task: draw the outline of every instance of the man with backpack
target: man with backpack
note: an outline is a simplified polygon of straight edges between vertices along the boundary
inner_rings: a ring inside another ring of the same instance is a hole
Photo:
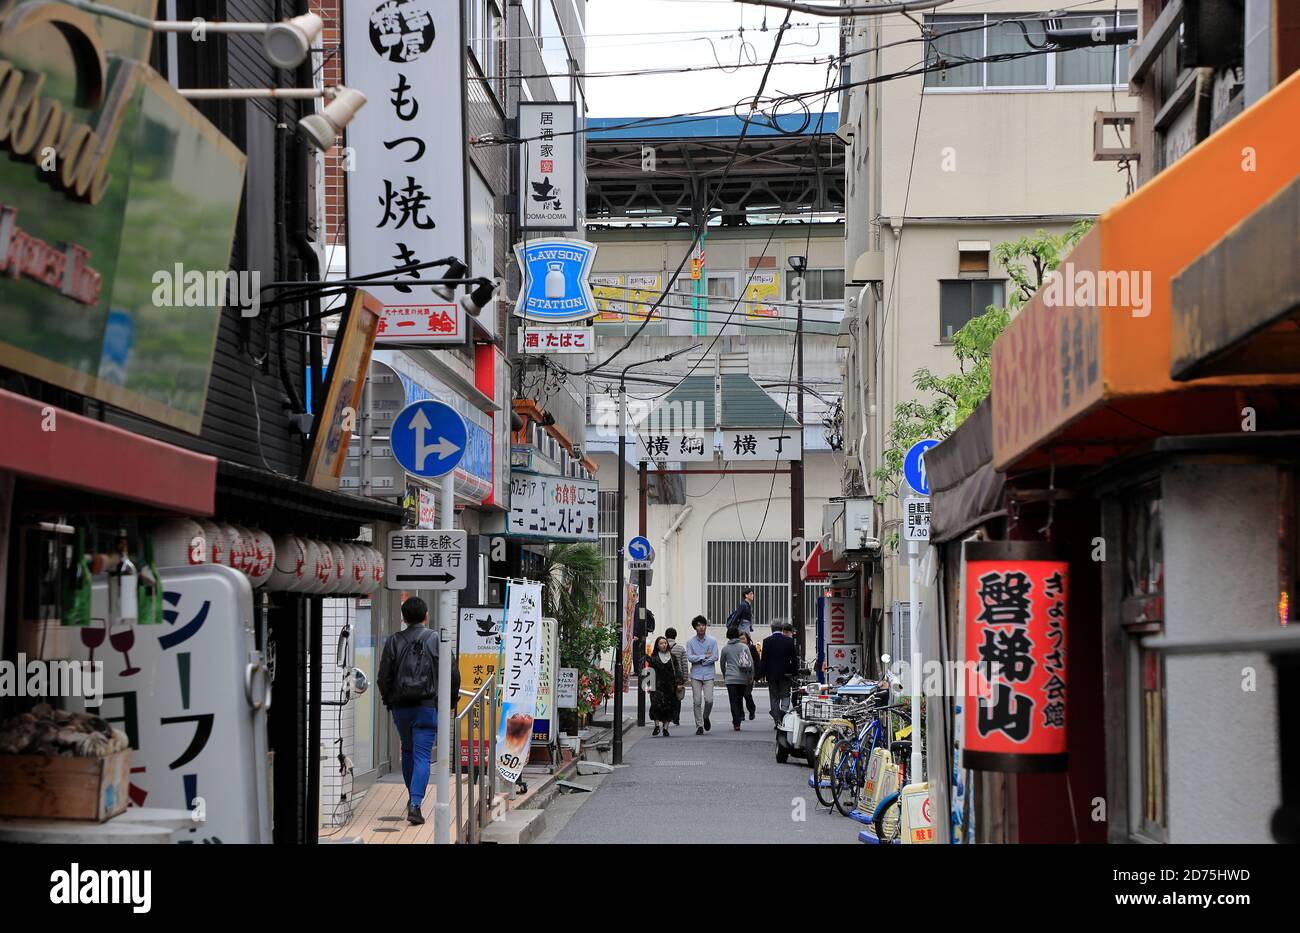
[[[753,630],[753,605],[755,597],[755,590],[753,586],[746,586],[742,593],[741,601],[728,617],[725,624],[728,629],[736,628],[739,633],[749,633],[752,638]]]
[[[420,597],[410,597],[402,604],[401,611],[406,629],[388,638],[384,646],[377,679],[377,684],[382,700],[391,713],[400,738],[403,779],[410,795],[407,819],[413,826],[425,823],[421,809],[428,783],[438,722],[437,698],[438,690],[439,636],[428,627],[428,607]],[[453,654],[451,691],[453,716],[459,695],[460,679],[456,660]]]

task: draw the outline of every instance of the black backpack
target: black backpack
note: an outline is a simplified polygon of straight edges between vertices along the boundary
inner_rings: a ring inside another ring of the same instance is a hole
[[[393,695],[389,701],[392,705],[418,702],[435,697],[437,690],[438,663],[436,641],[437,635],[421,625],[413,638],[410,629],[396,637],[402,642],[394,664]]]

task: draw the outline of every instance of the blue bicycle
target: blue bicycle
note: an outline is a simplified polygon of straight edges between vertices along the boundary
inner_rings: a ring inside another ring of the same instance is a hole
[[[905,723],[910,723],[910,717],[903,706],[879,708],[854,738],[841,740],[835,747],[830,760],[830,790],[835,808],[844,816],[851,816],[857,808],[865,782],[872,754],[878,748],[889,747],[890,739],[882,714],[892,714]]]

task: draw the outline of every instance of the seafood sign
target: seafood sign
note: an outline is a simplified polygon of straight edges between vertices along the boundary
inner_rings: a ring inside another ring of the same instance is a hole
[[[502,778],[510,784],[517,782],[526,762],[532,735],[540,666],[542,658],[541,584],[528,581],[510,581],[507,588],[506,612],[501,631],[502,672],[497,741],[497,769]]]

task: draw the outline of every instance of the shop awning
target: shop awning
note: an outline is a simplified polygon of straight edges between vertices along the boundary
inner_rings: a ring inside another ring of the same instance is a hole
[[[937,544],[956,539],[984,522],[1004,514],[1003,501],[1005,475],[992,466],[992,406],[987,398],[948,438],[926,452],[925,463],[931,494],[930,543]]]
[[[1300,179],[1296,180],[1248,217],[1174,279],[1172,291],[1173,317],[1171,377],[1180,380],[1219,375],[1300,373]]]
[[[6,439],[0,446],[0,469],[49,484],[67,486],[160,509],[201,517],[213,516],[217,459],[146,437],[0,389],[0,424],[5,425]]]
[[[1296,116],[1300,111],[1300,73],[1296,73],[1104,215],[1061,264],[1056,288],[1043,286],[994,345],[992,357],[993,468],[1000,470],[1035,466],[1097,463],[1155,436],[1216,432],[1241,420],[1242,392],[1259,387],[1300,387],[1300,375],[1230,375],[1182,381],[1171,379],[1172,280],[1235,227],[1293,182],[1300,173],[1300,133],[1296,133]]]

